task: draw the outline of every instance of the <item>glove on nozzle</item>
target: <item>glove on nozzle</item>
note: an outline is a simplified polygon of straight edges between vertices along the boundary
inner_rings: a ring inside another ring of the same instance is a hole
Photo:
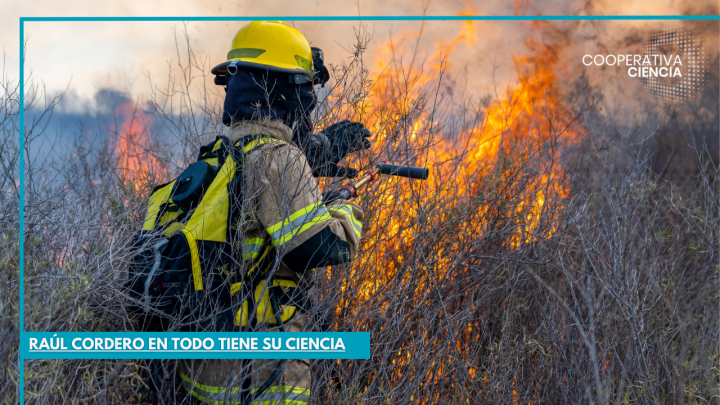
[[[372,145],[367,138],[371,136],[370,131],[364,127],[362,123],[343,120],[328,127],[323,131],[312,135],[304,148],[309,162],[316,177],[354,177],[358,174],[356,170],[338,165],[341,160],[349,154],[368,148]]]
[[[344,186],[338,189],[334,190],[327,191],[322,194],[323,203],[327,204],[334,201],[339,200],[349,200],[357,195],[356,189],[354,187],[347,185],[349,186]]]

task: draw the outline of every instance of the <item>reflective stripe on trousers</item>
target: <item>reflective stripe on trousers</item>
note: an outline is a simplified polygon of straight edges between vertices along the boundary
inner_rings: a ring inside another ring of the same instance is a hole
[[[179,373],[183,380],[183,385],[188,392],[192,393],[193,396],[202,402],[215,405],[230,405],[241,404],[243,399],[240,388],[236,387],[214,387],[201,384],[194,381],[184,374]],[[256,405],[306,405],[309,400],[310,390],[298,387],[282,385],[283,386],[271,386],[263,393],[254,398],[251,404]],[[251,391],[255,392],[255,388]]]

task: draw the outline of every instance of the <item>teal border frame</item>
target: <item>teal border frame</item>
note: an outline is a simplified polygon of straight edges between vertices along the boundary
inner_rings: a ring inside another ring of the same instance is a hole
[[[231,17],[73,17],[19,17],[19,127],[19,274],[18,278],[19,288],[19,339],[23,339],[25,333],[24,328],[24,148],[24,48],[25,22],[185,22],[255,21],[260,20],[315,21],[349,21],[353,22],[376,21],[560,21],[565,20],[580,21],[584,20],[593,21],[658,20],[664,21],[679,20],[720,20],[720,16],[716,15],[637,15],[591,16],[578,15],[572,16],[553,15],[549,16],[253,16]],[[24,360],[19,350],[19,365],[18,398],[20,404],[24,403]]]

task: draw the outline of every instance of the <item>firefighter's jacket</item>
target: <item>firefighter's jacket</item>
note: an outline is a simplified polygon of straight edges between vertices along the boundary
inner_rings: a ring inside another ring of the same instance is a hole
[[[188,330],[227,330],[231,327],[277,323],[270,301],[276,301],[281,322],[287,322],[306,305],[305,291],[312,283],[315,268],[348,262],[356,255],[362,228],[363,211],[357,204],[342,200],[326,205],[321,201],[321,194],[304,155],[292,141],[291,129],[278,121],[243,121],[232,128],[229,150],[222,138],[201,149],[199,159],[216,169],[217,173],[194,210],[185,212],[171,200],[171,191],[178,180],[156,187],[151,196],[145,223],[136,243],[145,247],[134,260],[135,272],[131,280],[131,291],[148,315],[158,308],[147,323],[149,330],[165,330],[173,324],[187,325]]]
[[[231,142],[247,135],[262,133],[270,136],[272,140],[254,149],[247,154],[244,169],[244,197],[250,209],[243,219],[245,239],[243,253],[245,259],[259,257],[266,248],[274,248],[284,257],[276,276],[295,278],[321,266],[337,264],[349,261],[356,255],[362,228],[363,211],[357,204],[343,200],[324,205],[316,181],[302,151],[290,141],[292,135],[290,128],[277,121],[262,123],[251,121],[233,127]]]
[[[322,202],[318,185],[303,153],[291,140],[292,130],[277,120],[264,121],[245,121],[234,126],[229,140],[233,142],[249,135],[263,134],[269,137],[246,154],[244,163],[243,214],[241,221],[244,237],[242,251],[246,274],[255,270],[255,265],[268,266],[263,263],[266,257],[282,257],[274,274],[273,286],[286,289],[298,287],[305,288],[311,284],[315,268],[347,262],[356,256],[362,229],[363,210],[357,204],[343,200],[333,202],[327,205]],[[256,286],[255,294],[257,321],[273,323],[272,311],[265,296],[261,297],[263,286]],[[291,319],[296,308],[283,308],[282,322]],[[247,313],[238,312],[236,323],[244,325],[247,321]]]

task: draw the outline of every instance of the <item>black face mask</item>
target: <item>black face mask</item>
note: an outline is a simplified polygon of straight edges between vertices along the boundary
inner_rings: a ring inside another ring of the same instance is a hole
[[[312,133],[312,124],[310,116],[316,105],[316,98],[312,83],[296,84],[289,82],[289,74],[250,68],[238,68],[235,74],[226,76],[226,95],[224,103],[223,123],[228,126],[235,122],[244,120],[268,118],[280,120],[286,125],[293,129],[293,137],[297,139],[303,139]]]

